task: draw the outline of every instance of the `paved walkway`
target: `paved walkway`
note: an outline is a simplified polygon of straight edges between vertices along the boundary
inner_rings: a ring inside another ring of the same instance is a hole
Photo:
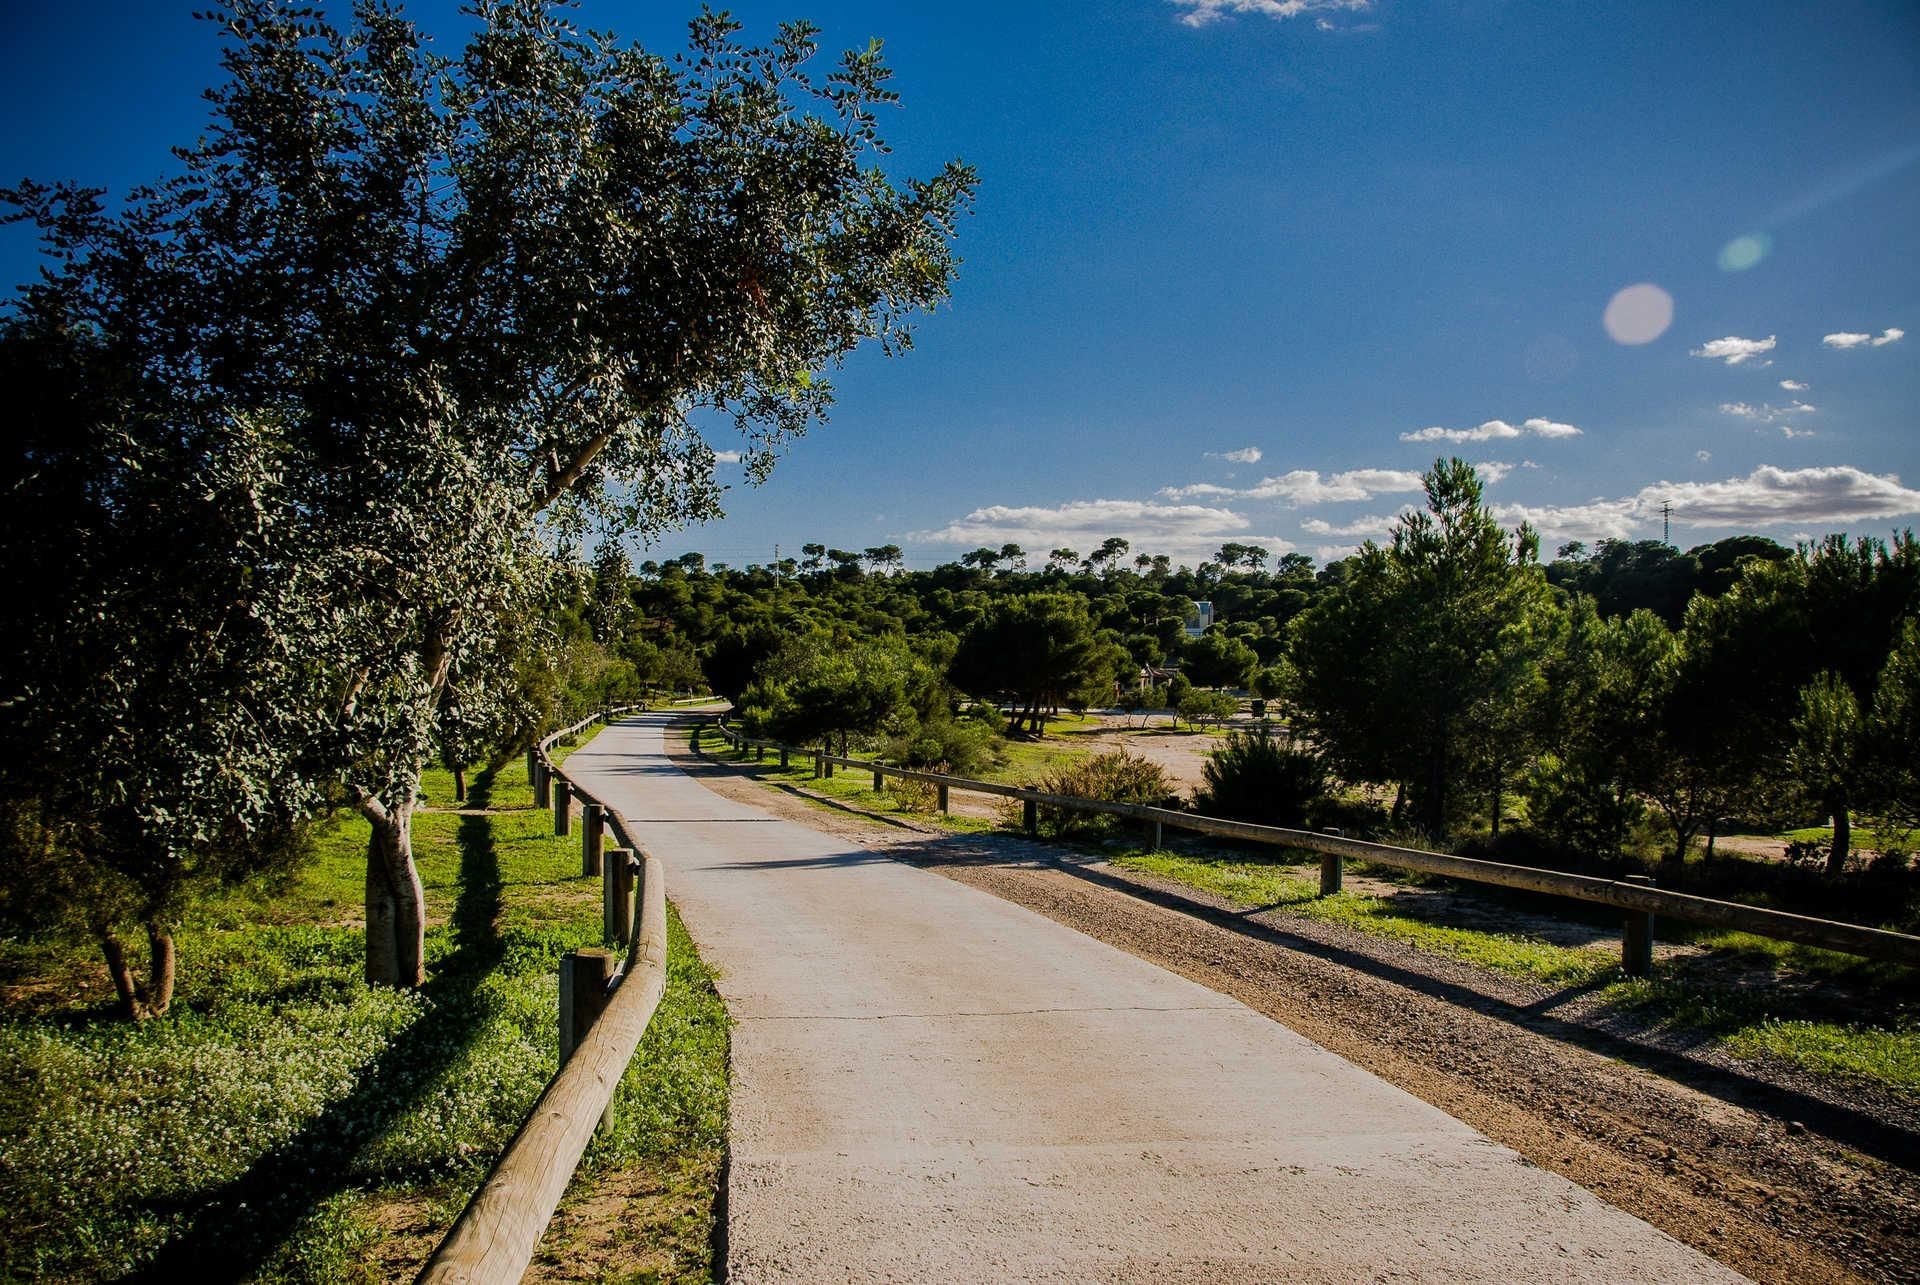
[[[668,869],[668,887],[737,1021],[726,1216],[730,1281],[1007,1281],[1011,1280],[1665,1282],[1739,1281],[1739,1276],[1239,1003],[990,895],[718,797],[678,770],[662,753],[663,715],[646,715],[609,729],[568,759],[567,770],[617,806]]]

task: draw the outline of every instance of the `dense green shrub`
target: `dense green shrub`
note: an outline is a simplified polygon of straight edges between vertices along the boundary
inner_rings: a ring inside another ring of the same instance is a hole
[[[1310,807],[1327,792],[1327,769],[1320,755],[1291,738],[1282,739],[1263,731],[1229,732],[1226,744],[1211,755],[1203,768],[1205,786],[1196,799],[1196,807],[1205,813],[1297,828],[1307,823]]]
[[[1068,763],[1044,773],[1033,788],[1064,797],[1163,807],[1179,807],[1179,796],[1159,765],[1121,750]],[[1119,819],[1102,814],[1044,806],[1037,811],[1042,833],[1058,836],[1095,835],[1110,832]]]
[[[1177,710],[1180,719],[1191,724],[1199,725],[1226,720],[1238,712],[1238,701],[1232,696],[1223,692],[1204,690],[1192,690],[1180,700]]]
[[[907,767],[939,770],[962,776],[977,776],[997,765],[1003,758],[1003,739],[993,726],[994,719],[954,716],[941,711],[886,739],[881,751],[888,761]]]
[[[1552,753],[1543,753],[1527,773],[1522,787],[1532,828],[1549,842],[1577,859],[1595,862],[1617,861],[1624,853],[1630,834],[1646,813],[1645,803],[1616,779],[1598,779],[1578,761],[1570,761]]]

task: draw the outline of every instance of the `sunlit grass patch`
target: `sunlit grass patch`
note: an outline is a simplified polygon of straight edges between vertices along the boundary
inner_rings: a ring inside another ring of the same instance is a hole
[[[367,988],[361,980],[363,941],[357,925],[367,830],[360,818],[340,814],[316,833],[313,858],[292,877],[242,888],[212,902],[179,935],[182,974],[173,1012],[137,1026],[109,1019],[103,1009],[20,1008],[0,1018],[0,1200],[12,1234],[0,1242],[0,1279],[97,1278],[135,1271],[273,1280],[359,1280],[415,1271],[552,1075],[557,1061],[557,957],[600,940],[599,882],[579,877],[579,837],[554,838],[547,812],[419,816],[415,851],[429,895],[428,985],[417,993]],[[596,1175],[658,1169],[674,1198],[630,1239],[641,1248],[666,1244],[688,1279],[707,1279],[712,1204],[726,1122],[726,1014],[688,938],[670,915],[670,978],[662,1006],[619,1092],[619,1123],[596,1140],[575,1190],[590,1195]],[[440,1220],[398,1268],[376,1214],[397,1200],[423,1206]],[[41,956],[13,954],[10,967],[25,968]],[[377,1245],[383,1270],[367,1265]]]
[[[1662,932],[1666,939],[1682,938],[1718,957],[1661,961],[1652,980],[1625,979],[1616,946],[1566,947],[1525,935],[1454,926],[1396,910],[1391,898],[1345,893],[1321,899],[1313,867],[1166,852],[1111,855],[1115,865],[1167,878],[1246,907],[1270,908],[1398,941],[1511,976],[1559,987],[1594,987],[1598,1003],[1666,1027],[1702,1032],[1737,1056],[1771,1055],[1823,1076],[1861,1081],[1920,1097],[1920,1033],[1910,1025],[1835,1020],[1815,1010],[1819,1001],[1771,987],[1776,979],[1802,988],[1842,979],[1854,985],[1913,988],[1910,971],[1839,953],[1742,933],[1690,930],[1671,923]],[[1756,985],[1738,985],[1713,978],[1711,966],[1731,961],[1758,975]]]
[[[1165,877],[1248,907],[1279,908],[1313,919],[1340,924],[1514,976],[1554,985],[1584,985],[1618,969],[1618,953],[1594,948],[1569,948],[1526,936],[1451,927],[1395,910],[1389,899],[1352,893],[1319,898],[1317,875],[1304,874],[1301,867],[1271,862],[1254,862],[1156,852],[1121,855],[1110,859],[1117,865]]]
[[[1920,1031],[1800,1020],[1766,1020],[1728,1032],[1723,1038],[1729,1049],[1740,1054],[1769,1054],[1789,1060],[1817,1074],[1868,1081],[1920,1096]]]

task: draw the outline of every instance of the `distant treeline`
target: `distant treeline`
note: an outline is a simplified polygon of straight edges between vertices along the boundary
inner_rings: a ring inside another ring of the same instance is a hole
[[[1112,704],[1145,683],[1166,703],[1187,685],[1267,696],[1342,781],[1391,789],[1391,824],[1439,838],[1498,835],[1515,821],[1563,856],[1606,861],[1653,834],[1675,862],[1736,820],[1774,825],[1833,817],[1834,842],[1815,857],[1834,874],[1847,868],[1852,815],[1897,822],[1916,813],[1916,710],[1920,708],[1920,554],[1910,534],[1855,541],[1839,535],[1792,549],[1758,536],[1735,536],[1683,552],[1657,541],[1565,545],[1546,563],[1531,530],[1503,531],[1488,513],[1473,468],[1454,459],[1427,474],[1427,510],[1403,517],[1388,540],[1317,568],[1308,557],[1233,544],[1191,569],[1110,538],[1091,553],[982,548],[929,571],[903,571],[894,546],[854,552],[805,545],[803,558],[735,570],[696,555],[635,565],[610,545],[582,575],[569,629],[602,659],[577,677],[576,705],[685,681],[696,670],[761,728],[799,741],[852,735],[911,759],[951,763],[978,746],[965,716],[975,697],[1012,710],[1012,731],[1039,730],[1045,709]],[[1212,603],[1214,624],[1192,637],[1196,601]]]

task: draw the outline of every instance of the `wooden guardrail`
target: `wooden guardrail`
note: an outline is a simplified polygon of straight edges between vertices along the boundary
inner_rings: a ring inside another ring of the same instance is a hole
[[[575,951],[561,960],[561,1065],[489,1175],[417,1279],[432,1285],[472,1282],[503,1285],[520,1280],[598,1125],[609,1116],[614,1093],[665,991],[667,937],[664,869],[658,858],[639,850],[625,817],[567,778],[548,755],[554,742],[633,707],[606,710],[546,738],[529,751],[529,769],[537,769],[536,805],[555,807],[556,833],[567,833],[559,818],[569,813],[575,793],[586,803],[589,821],[583,828],[583,852],[593,845],[593,871],[603,877],[603,930],[606,941],[626,947],[623,965],[608,951]],[[614,833],[621,846],[600,851],[595,816]]]
[[[1340,835],[1270,826],[1156,807],[1073,798],[1023,788],[870,762],[748,738],[718,721],[711,726],[742,750],[779,749],[783,766],[794,752],[813,756],[816,775],[831,775],[834,766],[872,773],[876,790],[889,777],[935,785],[939,809],[946,812],[951,788],[1020,800],[1027,833],[1036,833],[1039,807],[1102,813],[1142,822],[1152,828],[1154,848],[1161,847],[1165,826],[1244,841],[1309,850],[1321,854],[1321,894],[1340,890],[1344,858],[1474,882],[1555,895],[1628,911],[1622,959],[1629,974],[1645,975],[1651,967],[1652,917],[1658,915],[1920,968],[1920,937],[1656,888],[1649,882],[1634,879],[1612,880],[1350,839]]]

